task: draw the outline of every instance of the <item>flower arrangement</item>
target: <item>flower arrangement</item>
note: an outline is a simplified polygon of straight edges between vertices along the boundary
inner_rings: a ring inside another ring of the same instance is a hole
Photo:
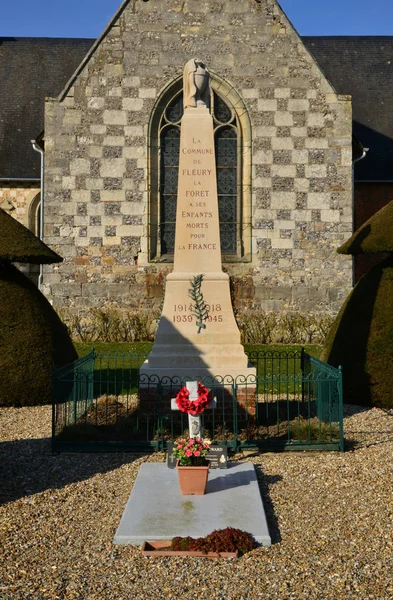
[[[219,530],[215,530],[211,533],[203,538],[181,537],[174,537],[171,543],[170,549],[178,551],[201,551],[206,554],[209,552],[234,552],[239,551],[240,554],[244,554],[256,548],[258,544],[253,536],[249,533],[228,526],[227,528]]]
[[[174,444],[173,453],[179,461],[180,466],[201,466],[206,464],[206,456],[210,448],[209,444],[205,442],[200,438],[191,438],[187,440],[184,438],[178,438]]]
[[[208,396],[209,392],[207,388],[200,382],[198,382],[198,399],[194,401],[189,401],[189,392],[187,387],[182,387],[176,396],[176,403],[179,409],[183,412],[194,416],[202,413],[209,404],[209,400]]]

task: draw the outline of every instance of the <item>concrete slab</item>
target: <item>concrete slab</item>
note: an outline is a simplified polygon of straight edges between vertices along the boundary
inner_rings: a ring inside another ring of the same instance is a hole
[[[144,541],[169,540],[176,536],[202,537],[210,533],[215,529],[220,529],[231,526],[251,533],[260,544],[270,546],[271,542],[264,509],[253,463],[230,463],[227,470],[210,470],[205,496],[183,496],[180,491],[176,469],[170,469],[164,463],[143,463],[140,469],[114,539],[114,544],[129,544],[142,545]]]

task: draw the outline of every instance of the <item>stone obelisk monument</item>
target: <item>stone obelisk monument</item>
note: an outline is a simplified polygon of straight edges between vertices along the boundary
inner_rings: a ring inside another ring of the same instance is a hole
[[[184,115],[181,122],[180,155],[173,273],[167,275],[164,304],[153,349],[148,359],[141,368],[141,375],[147,375],[191,377],[255,375],[255,369],[248,366],[248,360],[240,341],[240,333],[234,317],[230,294],[229,277],[222,271],[221,258],[213,121],[209,110],[210,96],[208,69],[200,60],[192,59],[185,65],[183,82],[184,98]]]

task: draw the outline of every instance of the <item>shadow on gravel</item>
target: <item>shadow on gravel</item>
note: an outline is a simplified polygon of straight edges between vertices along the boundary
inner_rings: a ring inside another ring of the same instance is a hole
[[[224,476],[215,478],[215,479],[208,480],[206,493],[214,493],[222,491],[220,490],[231,489],[236,488],[242,486],[248,486],[255,481],[255,477],[253,473],[242,473],[230,474],[230,466],[228,470]]]
[[[84,453],[55,455],[51,453],[51,441],[49,437],[45,439],[26,439],[0,443],[0,505],[42,492],[51,489],[60,489],[70,484],[88,479],[96,474],[109,472],[134,461],[144,455],[131,453],[101,454]]]
[[[282,541],[277,518],[274,510],[274,506],[269,493],[271,486],[282,480],[282,475],[268,475],[264,474],[259,465],[255,465],[256,472],[266,515],[270,535],[272,544],[278,543]]]

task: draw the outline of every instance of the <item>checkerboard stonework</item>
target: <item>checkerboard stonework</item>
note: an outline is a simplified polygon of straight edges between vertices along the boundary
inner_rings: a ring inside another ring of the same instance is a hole
[[[249,0],[208,0],[204,3],[151,0],[147,2],[126,3],[87,57],[58,99],[47,99],[45,125],[45,241],[66,259],[60,267],[45,267],[43,290],[56,307],[79,309],[115,302],[123,309],[159,309],[163,282],[173,264],[162,261],[156,250],[153,226],[158,202],[153,154],[158,151],[153,132],[155,119],[161,118],[168,99],[178,91],[184,63],[195,55],[209,63],[213,88],[236,113],[242,130],[241,169],[241,203],[243,247],[224,267],[238,284],[236,301],[239,310],[255,309],[293,311],[337,312],[352,285],[351,258],[336,256],[336,250],[352,233],[351,102],[348,96],[338,96],[274,0],[259,3]]]

